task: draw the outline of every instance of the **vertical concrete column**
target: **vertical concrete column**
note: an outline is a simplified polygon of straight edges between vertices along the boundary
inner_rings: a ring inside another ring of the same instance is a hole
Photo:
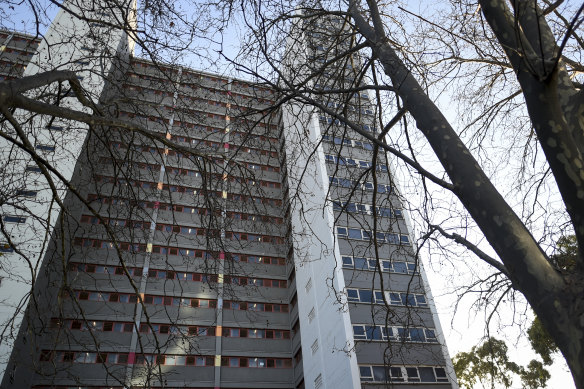
[[[143,271],[139,286],[139,291],[140,299],[143,303],[147,285],[149,269],[153,246],[156,225],[159,208],[155,205],[152,216],[152,222],[148,236],[146,252],[143,265]],[[126,371],[126,383],[130,383],[133,375],[133,367],[135,360],[140,326],[142,321],[142,305],[139,301],[136,305],[134,319],[135,317],[135,324],[132,335],[129,352],[128,365]],[[176,106],[182,73],[182,68],[179,68],[175,85],[175,91],[173,97],[173,109],[170,114],[166,138],[170,139],[172,135],[172,128],[174,121],[174,109]],[[157,192],[156,202],[160,204],[164,182],[165,168],[168,156],[168,148],[165,146],[165,151],[162,156],[162,162],[157,183]]]
[[[218,298],[216,324],[215,361],[215,375],[214,388],[219,389],[221,381],[221,366],[222,344],[222,327],[223,311],[225,267],[225,251],[219,252],[218,275],[218,283],[217,288]],[[220,234],[221,239],[225,240],[225,229],[227,213],[228,181],[228,175],[227,175],[230,131],[230,110],[231,106],[229,102],[226,105],[226,113],[225,118],[226,122],[223,151],[224,153],[223,167],[224,171],[222,177],[222,189],[221,229]],[[230,78],[227,84],[227,94],[231,95],[232,81]]]

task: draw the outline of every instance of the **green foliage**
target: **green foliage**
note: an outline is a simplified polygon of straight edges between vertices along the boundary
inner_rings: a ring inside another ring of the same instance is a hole
[[[552,263],[558,270],[566,272],[570,272],[574,271],[577,263],[578,253],[578,244],[575,235],[571,235],[567,236],[564,236],[558,239],[557,243],[556,252],[550,256],[550,260]]]
[[[524,389],[531,389],[544,388],[548,379],[551,377],[549,372],[547,371],[542,363],[536,360],[531,360],[526,368],[522,368],[522,371],[519,373]]]
[[[506,388],[510,388],[516,375],[520,377],[524,388],[533,389],[544,388],[550,375],[541,362],[533,360],[525,367],[519,365],[509,360],[507,353],[508,348],[504,341],[489,337],[481,344],[477,346],[473,346],[469,352],[462,352],[457,354],[453,360],[455,371],[461,388],[473,389],[478,382],[484,387],[493,387],[497,384],[501,385]]]
[[[547,331],[542,325],[538,318],[536,317],[527,331],[529,341],[534,351],[541,356],[545,365],[551,365],[553,362],[551,354],[560,351]]]

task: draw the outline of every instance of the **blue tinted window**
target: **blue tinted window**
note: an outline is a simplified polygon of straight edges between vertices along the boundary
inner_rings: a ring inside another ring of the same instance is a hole
[[[435,332],[434,330],[426,329],[425,331],[426,337],[429,342],[433,342],[437,341],[436,337]]]
[[[401,299],[399,293],[390,293],[390,302],[393,304],[401,304]]]
[[[381,340],[381,330],[379,326],[366,326],[367,339],[376,340]]]
[[[347,267],[352,268],[353,266],[353,261],[351,257],[342,256],[343,267]]]
[[[364,258],[356,258],[358,257],[354,258],[355,268],[360,270],[364,269],[368,269],[367,260]]]
[[[360,301],[362,302],[366,302],[371,303],[373,298],[373,292],[369,290],[360,290],[359,295],[360,293]]]
[[[391,209],[389,208],[382,207],[380,208],[379,209],[379,215],[383,217],[391,217]]]
[[[350,301],[359,301],[359,298],[358,291],[353,289],[347,289],[347,294],[349,302]]]
[[[29,190],[21,190],[17,191],[17,194],[22,196],[29,197],[34,197],[36,196],[38,192],[37,191]]]
[[[381,303],[383,303],[383,292],[379,291],[377,291],[376,290],[375,295],[376,302]]]
[[[352,181],[347,179],[339,179],[339,182],[340,186],[347,188],[348,188],[352,187]]]
[[[402,262],[394,262],[393,264],[394,272],[401,273],[407,273],[407,270],[406,263]]]
[[[6,215],[8,216],[4,216],[4,221],[10,223],[23,223],[26,221],[26,217],[14,216],[10,216]]]
[[[356,239],[362,239],[362,234],[360,229],[353,229],[349,228],[348,230],[348,234],[349,238]]]
[[[397,244],[399,243],[399,239],[398,234],[396,234],[390,233],[386,235],[386,238],[389,243]]]
[[[398,337],[402,340],[408,339],[409,335],[409,332],[407,328],[398,328]]]
[[[365,330],[363,326],[353,326],[354,335],[355,339],[366,339],[366,337]]]
[[[38,145],[37,144],[36,149],[44,151],[55,151],[55,147],[54,146],[42,145]]]
[[[415,306],[416,306],[416,300],[414,295],[412,294],[401,293],[402,302],[404,305]]]
[[[424,334],[423,329],[417,328],[412,328],[414,329],[410,329],[410,336],[412,341],[423,342],[425,341],[425,337]]]
[[[0,252],[9,253],[14,251],[14,249],[6,243],[0,243]]]

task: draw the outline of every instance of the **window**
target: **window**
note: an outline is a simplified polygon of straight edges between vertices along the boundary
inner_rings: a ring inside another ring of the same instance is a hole
[[[418,373],[418,369],[415,367],[406,367],[406,371],[407,379],[408,382],[420,382],[420,378]]]
[[[426,340],[429,342],[437,342],[435,331],[431,329],[427,329],[425,330]]]
[[[349,228],[348,231],[348,237],[352,239],[362,239],[362,234],[360,229],[353,229]]]
[[[9,253],[14,251],[14,248],[9,245],[8,243],[4,242],[0,242],[0,252],[5,253]]]
[[[418,367],[418,369],[420,377],[421,382],[435,382],[437,381],[433,367]]]
[[[387,373],[387,368],[384,366],[372,366],[373,376],[373,380],[376,382],[386,382],[388,374]]]
[[[360,375],[361,381],[369,382],[374,381],[372,372],[370,366],[360,366]]]
[[[36,197],[36,196],[38,192],[33,190],[19,190],[17,191],[17,195],[18,195],[26,197]]]
[[[444,368],[436,367],[435,366],[434,370],[436,377],[437,381],[440,382],[448,382],[448,379]]]
[[[409,330],[410,334],[410,339],[415,342],[423,342],[425,341],[424,330],[420,328],[412,328]]]
[[[30,165],[26,167],[26,171],[34,172],[36,173],[40,173],[41,171],[40,167],[39,167],[35,165]]]
[[[347,289],[347,297],[349,302],[358,302],[359,300],[359,295],[358,290],[354,289]]]
[[[422,307],[427,307],[427,302],[425,296],[421,294],[404,293],[394,292],[388,292],[389,297],[388,302],[392,305],[404,305]],[[383,296],[381,291],[373,291],[366,289],[347,289],[347,298],[349,302],[361,302],[381,304],[383,303]]]
[[[367,338],[364,326],[362,325],[353,325],[354,338],[356,339],[360,339],[364,340],[367,339]]]
[[[369,303],[373,302],[373,292],[370,290],[362,289],[360,290],[359,291],[359,301],[361,302],[365,302]]]
[[[403,374],[402,373],[402,369],[399,367],[391,367],[389,368],[389,372],[390,380],[393,382],[403,382],[404,380]]]
[[[315,310],[316,309],[312,308],[308,315],[309,321],[310,324],[314,319],[315,317]]]
[[[399,273],[404,273],[404,274],[408,272],[407,269],[406,263],[402,262],[394,262],[393,265],[394,272]]]
[[[365,328],[367,339],[374,340],[380,340],[382,339],[381,332],[381,327],[379,326],[365,326]]]
[[[20,223],[18,224],[25,223],[26,221],[26,217],[20,216],[9,215],[5,215],[3,218],[5,223]]]
[[[364,258],[359,257],[355,257],[354,259],[355,269],[362,270],[368,270],[368,261]]]
[[[424,295],[415,295],[417,305],[420,306],[427,306],[427,302]]]
[[[55,146],[45,145],[37,145],[36,148],[38,150],[49,152],[54,152],[55,150]]]

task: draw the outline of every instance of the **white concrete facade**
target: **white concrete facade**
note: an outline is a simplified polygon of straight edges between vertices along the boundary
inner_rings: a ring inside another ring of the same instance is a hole
[[[13,245],[17,249],[10,253],[4,253],[0,259],[0,323],[2,330],[0,342],[0,376],[4,371],[14,337],[18,332],[23,313],[49,239],[59,215],[60,207],[56,199],[63,200],[68,190],[54,173],[49,174],[55,184],[52,189],[46,178],[28,153],[24,152],[5,139],[0,139],[0,160],[11,163],[4,167],[9,176],[18,177],[18,181],[11,183],[16,188],[30,192],[27,196],[15,197],[15,203],[2,205],[3,226]],[[127,11],[120,10],[116,11],[101,9],[98,2],[81,0],[66,0],[62,6],[24,72],[23,77],[35,75],[56,70],[74,70],[88,97],[97,103],[110,75],[119,60],[127,60],[134,47],[133,42],[124,31],[110,27],[100,27],[98,21],[114,24],[127,16],[131,20],[135,19],[135,1],[131,0],[126,7]],[[87,134],[87,126],[81,123],[55,119],[45,115],[32,116],[29,112],[18,110],[13,114],[19,123],[24,123],[22,130],[35,151],[43,158],[67,181],[71,178]],[[91,112],[74,97],[64,97],[60,105],[78,111]],[[58,85],[53,84],[29,92],[27,96],[36,97],[40,92],[55,93]],[[6,216],[22,217],[21,222],[7,222]],[[73,15],[73,13],[94,21],[85,21]],[[15,132],[7,126],[7,131]]]
[[[331,203],[327,202],[328,178],[322,146],[318,146],[321,134],[313,109],[304,105],[292,104],[283,110],[283,122],[286,129],[286,152],[291,204],[291,220],[295,262],[299,320],[300,324],[303,354],[303,368],[306,387],[319,387],[341,389],[357,388],[361,387],[350,317],[344,294],[345,284],[338,244],[333,233],[334,229],[334,216]]]

